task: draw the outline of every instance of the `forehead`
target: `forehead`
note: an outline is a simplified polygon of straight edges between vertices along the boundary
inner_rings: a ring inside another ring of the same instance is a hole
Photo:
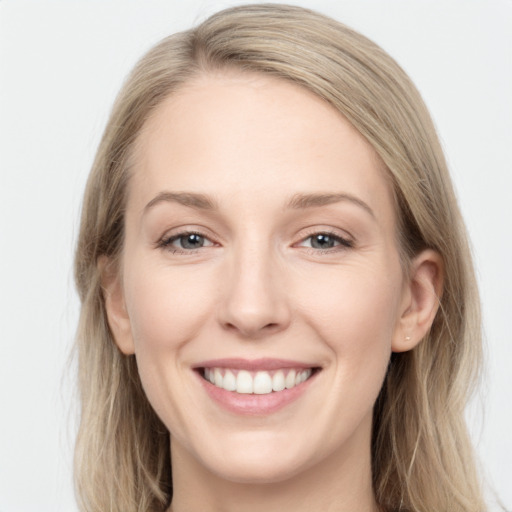
[[[343,116],[324,100],[302,87],[284,80],[262,75],[229,72],[200,76],[171,95],[157,108],[145,125],[139,137],[129,198],[149,201],[153,195],[164,190],[190,190],[218,197],[239,198],[246,201],[280,199],[285,194],[312,192],[348,192],[364,196],[378,209],[384,203],[391,204],[391,191],[384,166],[371,146]]]

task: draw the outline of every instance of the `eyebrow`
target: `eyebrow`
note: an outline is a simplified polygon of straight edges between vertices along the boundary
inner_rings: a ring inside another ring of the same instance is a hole
[[[159,203],[164,202],[173,202],[196,209],[203,210],[217,210],[218,206],[213,199],[206,195],[202,194],[187,192],[161,192],[146,205],[144,209],[144,213]]]
[[[336,203],[348,201],[363,209],[374,218],[376,218],[372,209],[363,201],[357,197],[346,193],[313,193],[311,194],[295,194],[286,205],[284,209],[303,209],[320,207]],[[173,192],[163,191],[156,196],[144,207],[144,213],[156,205],[162,202],[172,202],[196,209],[214,211],[219,209],[217,204],[211,197],[204,194],[189,192]]]
[[[315,194],[295,194],[287,204],[287,208],[294,209],[305,209],[313,207],[319,207],[346,201],[350,202],[361,208],[371,215],[374,218],[376,218],[375,214],[368,204],[357,197],[346,193],[319,193]]]

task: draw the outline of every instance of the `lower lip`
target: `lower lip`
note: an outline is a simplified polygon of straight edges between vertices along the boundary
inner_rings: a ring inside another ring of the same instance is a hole
[[[211,398],[222,407],[227,410],[234,413],[244,415],[266,415],[271,414],[285,407],[299,398],[309,387],[311,382],[316,376],[318,372],[314,372],[312,376],[307,380],[292,388],[266,394],[243,394],[225,390],[212,384],[196,372],[204,389]]]

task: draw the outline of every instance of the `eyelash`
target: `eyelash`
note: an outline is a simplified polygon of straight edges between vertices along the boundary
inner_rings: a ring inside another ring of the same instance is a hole
[[[176,247],[172,247],[172,243],[181,238],[184,238],[188,236],[195,235],[210,241],[214,244],[208,237],[202,233],[198,231],[190,230],[192,231],[184,231],[168,237],[164,237],[157,243],[157,247],[170,251],[173,254],[193,254],[198,252],[202,247],[197,249],[185,249]]]
[[[309,247],[308,253],[316,255],[321,254],[326,254],[350,249],[354,247],[354,242],[332,231],[326,230],[317,231],[315,230],[310,233],[299,242],[301,244],[315,236],[319,236],[321,235],[329,237],[339,245],[325,249]],[[195,249],[188,249],[172,247],[173,243],[181,238],[184,238],[188,236],[195,235],[211,242],[211,244],[205,247],[209,247],[216,245],[209,237],[198,231],[190,230],[192,231],[185,231],[163,238],[156,243],[157,247],[169,251],[173,254],[195,254],[205,246]]]
[[[306,248],[309,249],[308,253],[316,255],[319,254],[331,254],[337,252],[346,250],[354,247],[354,243],[352,240],[343,237],[337,233],[333,231],[327,230],[313,230],[305,237],[301,239],[300,244],[304,243],[306,240],[311,239],[316,236],[322,235],[330,238],[339,245],[325,249],[324,249],[310,247]]]

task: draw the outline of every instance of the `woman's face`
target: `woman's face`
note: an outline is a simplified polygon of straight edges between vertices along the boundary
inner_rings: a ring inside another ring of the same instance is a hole
[[[173,456],[188,459],[206,471],[231,481],[250,482],[280,481],[312,468],[332,464],[356,464],[369,454],[372,408],[383,382],[394,338],[403,334],[399,322],[408,300],[396,242],[396,223],[392,194],[383,166],[369,144],[339,113],[313,94],[287,82],[263,76],[226,74],[200,77],[163,102],[143,129],[129,186],[126,215],[126,235],[118,291],[112,295],[121,328],[114,330],[117,343],[125,353],[135,353],[142,383],[153,408],[171,432]]]

